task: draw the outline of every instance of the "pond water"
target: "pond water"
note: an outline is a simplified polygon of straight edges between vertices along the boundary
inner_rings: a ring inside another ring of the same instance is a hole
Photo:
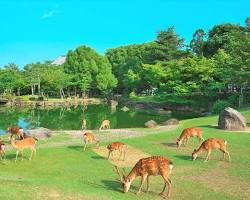
[[[20,108],[0,107],[0,134],[5,133],[6,128],[12,125],[18,124],[25,129],[37,127],[44,127],[48,128],[52,130],[80,130],[83,116],[87,119],[87,129],[98,129],[101,122],[105,119],[111,120],[111,128],[127,128],[144,127],[145,122],[152,119],[159,123],[173,117],[179,119],[183,119],[188,118],[195,117],[198,116],[192,113],[184,112],[173,112],[170,114],[158,114],[155,110],[143,109],[131,109],[127,112],[123,112],[119,106],[116,110],[112,110],[110,106],[106,105],[90,105],[86,106],[82,106],[66,108],[56,108],[44,109],[40,108],[32,109],[28,107]]]

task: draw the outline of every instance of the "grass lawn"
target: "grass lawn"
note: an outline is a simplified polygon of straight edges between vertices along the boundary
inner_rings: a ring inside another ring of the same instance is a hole
[[[250,199],[250,133],[242,132],[228,132],[217,129],[213,127],[217,122],[217,116],[198,118],[181,121],[181,125],[177,128],[137,138],[126,139],[122,140],[133,147],[138,148],[147,153],[153,155],[163,155],[171,159],[174,163],[174,168],[171,177],[173,184],[173,191],[171,199],[183,200],[190,199],[205,199],[209,200],[218,199],[222,200],[235,199]],[[61,135],[57,135],[46,141],[38,141],[37,157],[32,161],[28,161],[29,151],[24,152],[25,159],[14,164],[15,153],[11,146],[7,153],[7,160],[0,163],[0,177],[1,181],[0,194],[1,199],[15,200],[24,199],[92,199],[129,199],[162,199],[157,195],[162,189],[163,185],[163,181],[161,177],[150,177],[150,193],[142,192],[139,196],[135,195],[140,179],[138,178],[132,184],[131,190],[126,194],[121,193],[121,185],[117,181],[118,176],[114,173],[112,164],[89,149],[84,152],[81,145],[82,141],[74,139],[67,135]],[[228,149],[231,155],[232,163],[225,161],[221,161],[221,152],[212,152],[212,160],[203,164],[204,153],[195,162],[191,161],[191,153],[198,143],[195,139],[191,139],[188,146],[177,149],[174,143],[176,138],[184,127],[198,126],[202,128],[204,138],[214,137],[223,138],[228,141]],[[246,117],[249,123],[250,120],[250,109],[246,109],[242,112]],[[62,142],[72,140],[72,144],[66,144]],[[127,168],[126,170],[127,174],[131,168]],[[7,141],[6,137],[3,138]]]

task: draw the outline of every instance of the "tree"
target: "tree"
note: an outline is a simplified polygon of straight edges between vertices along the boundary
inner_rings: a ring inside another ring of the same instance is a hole
[[[203,51],[204,41],[206,34],[204,30],[202,29],[198,29],[198,31],[197,29],[193,35],[193,38],[190,43],[190,48],[191,46],[192,51],[198,55],[203,55]]]

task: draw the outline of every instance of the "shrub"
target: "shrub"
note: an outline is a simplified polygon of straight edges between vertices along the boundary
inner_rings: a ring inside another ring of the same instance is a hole
[[[30,102],[31,101],[35,101],[37,99],[34,97],[29,97]]]
[[[230,103],[228,101],[222,100],[217,100],[214,104],[212,109],[212,113],[217,114],[221,112],[221,110],[222,110],[226,107],[230,106]]]

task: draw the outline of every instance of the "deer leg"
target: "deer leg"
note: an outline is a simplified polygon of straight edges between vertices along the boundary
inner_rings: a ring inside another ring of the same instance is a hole
[[[86,148],[88,142],[85,140],[84,139],[85,144],[84,145],[84,152]]]
[[[16,162],[18,157],[19,151],[17,149],[16,156],[15,162]]]
[[[230,159],[227,161],[231,162],[231,158],[229,152],[226,150],[224,150],[224,158],[226,153],[228,155],[228,159]]]
[[[165,184],[161,193],[159,194],[163,196],[163,194],[165,190],[167,185],[168,185],[168,188],[167,197],[170,197],[171,191],[172,193],[172,188],[171,181],[168,177],[164,176],[163,177],[165,181]]]
[[[111,151],[109,151],[108,155],[107,160],[109,160],[111,153]]]
[[[212,150],[208,150],[207,156],[206,157],[204,161],[205,162],[206,162],[210,159],[211,151]]]
[[[148,176],[142,176],[141,181],[140,187],[139,188],[136,194],[138,195],[141,191],[143,185],[147,177]]]
[[[147,178],[147,185],[146,192],[150,191],[149,190],[149,175]]]

